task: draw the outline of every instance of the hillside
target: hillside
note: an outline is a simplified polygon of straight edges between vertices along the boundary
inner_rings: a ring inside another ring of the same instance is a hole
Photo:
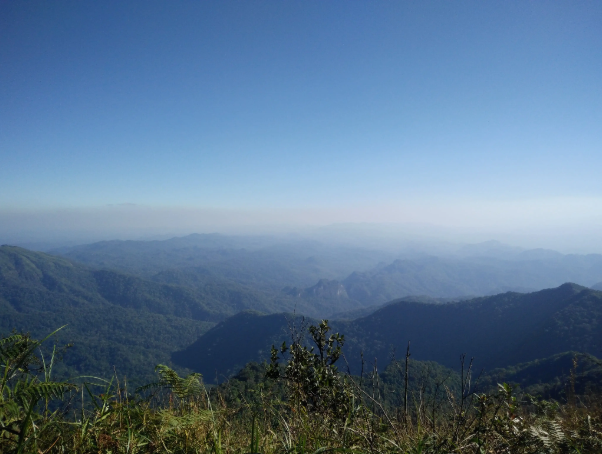
[[[216,301],[203,300],[185,289],[157,284],[119,273],[95,270],[75,264],[65,259],[10,246],[1,246],[0,251],[0,332],[5,334],[14,329],[26,331],[37,337],[43,337],[63,325],[67,325],[55,338],[61,344],[71,342],[73,346],[65,357],[63,372],[68,375],[89,374],[110,375],[114,365],[119,365],[120,372],[129,376],[152,376],[154,364],[168,361],[171,352],[190,343],[214,324],[213,320],[221,316]]]
[[[527,294],[508,293],[461,302],[440,305],[402,301],[387,305],[374,313],[351,322],[345,331],[355,342],[350,342],[346,352],[351,357],[357,357],[362,349],[369,357],[386,358],[392,347],[401,352],[408,340],[412,341],[414,354],[417,359],[433,360],[449,367],[457,366],[459,354],[463,353],[476,358],[479,365],[490,368],[534,360],[567,351],[580,351],[602,357],[602,293],[572,284],[565,284],[560,287]]]
[[[0,251],[0,332],[6,333],[13,329],[29,331],[39,338],[64,325],[68,325],[58,338],[75,343],[66,367],[74,373],[95,373],[100,370],[110,369],[118,358],[126,374],[151,373],[155,364],[168,361],[171,352],[187,346],[216,322],[244,310],[258,310],[269,313],[298,310],[305,313],[325,315],[333,310],[344,309],[349,306],[330,305],[322,300],[298,301],[279,292],[273,293],[256,290],[235,282],[215,278],[196,272],[191,274],[181,270],[170,270],[159,273],[154,281],[116,271],[92,268],[64,258],[10,246],[1,246]]]
[[[509,293],[446,304],[437,304],[408,300],[393,302],[364,317],[350,321],[331,322],[333,329],[345,335],[347,342],[343,350],[351,368],[356,374],[359,370],[361,353],[368,360],[378,359],[378,363],[382,368],[391,360],[392,351],[402,355],[410,339],[413,359],[434,361],[451,368],[458,368],[460,355],[465,353],[469,358],[475,356],[476,366],[491,369],[548,357],[567,351],[578,351],[602,357],[602,293],[572,284],[565,284],[560,287],[527,294]],[[270,344],[279,344],[288,338],[287,316],[283,314],[269,316],[253,313],[246,313],[230,318],[211,330],[186,349],[172,356],[176,363],[207,373],[207,366],[213,373],[227,374],[246,361],[267,359]],[[232,362],[227,355],[219,356],[212,352],[230,351],[239,347],[240,358]]]
[[[170,315],[198,320],[215,321],[244,309],[252,308],[265,310],[270,309],[260,295],[246,292],[235,286],[206,286],[201,289],[192,289],[184,287],[153,282],[122,273],[106,270],[99,270],[80,265],[65,259],[16,247],[2,246],[0,250],[0,278],[2,285],[2,297],[21,310],[27,309],[41,311],[69,305],[75,305],[83,301],[96,304],[107,303],[127,308],[165,315]]]
[[[291,287],[275,294],[259,290],[197,270],[171,269],[155,274],[154,281],[116,271],[95,269],[66,259],[4,245],[0,249],[0,329],[5,333],[15,328],[31,331],[35,336],[42,336],[65,324],[70,325],[59,337],[76,343],[67,366],[71,371],[88,372],[110,368],[118,357],[128,374],[149,373],[156,362],[167,362],[172,355],[175,363],[211,375],[229,375],[249,361],[265,359],[271,345],[288,338],[288,320],[283,311],[316,316],[338,311],[346,321],[333,322],[333,328],[346,335],[345,353],[352,369],[357,371],[361,351],[365,358],[376,358],[383,367],[390,360],[392,351],[403,351],[408,340],[412,341],[413,359],[437,361],[448,367],[456,367],[460,353],[475,357],[479,366],[494,368],[544,358],[567,351],[577,351],[602,356],[602,293],[573,284],[528,294],[508,293],[462,301],[428,297],[404,297],[370,309],[350,298],[344,282],[321,279],[317,285],[303,289]],[[213,324],[230,317],[209,331]]]

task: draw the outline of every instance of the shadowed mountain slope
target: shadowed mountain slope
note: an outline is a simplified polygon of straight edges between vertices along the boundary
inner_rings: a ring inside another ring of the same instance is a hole
[[[347,350],[348,356],[355,357],[362,350],[371,357],[386,358],[392,347],[401,352],[410,339],[414,357],[438,362],[449,367],[457,367],[459,354],[465,353],[470,357],[475,356],[478,365],[490,368],[547,357],[566,351],[580,351],[602,357],[602,293],[572,284],[565,284],[560,287],[527,294],[508,293],[461,302],[439,305],[402,301],[388,305],[368,316],[352,321],[347,332],[354,341],[349,343]]]
[[[274,314],[268,315],[255,312],[242,312],[220,323],[185,349],[172,354],[173,361],[179,365],[202,373],[207,381],[213,381],[216,377],[220,381],[238,371],[251,361],[260,362],[269,358],[271,345],[281,345],[283,341],[290,342],[291,338],[289,327],[295,324],[299,328],[303,323],[302,319],[291,314]],[[315,323],[315,320],[308,319],[305,321]]]
[[[517,364],[506,368],[493,370],[480,378],[478,388],[485,390],[491,389],[499,383],[508,383],[519,386],[523,390],[533,395],[538,395],[546,398],[567,399],[569,393],[573,392],[579,395],[586,395],[592,393],[598,393],[602,391],[602,361],[594,356],[587,354],[575,352],[564,352],[547,358],[535,360],[530,362]]]
[[[377,358],[381,368],[391,360],[392,352],[403,353],[409,340],[412,347],[412,357],[419,360],[430,360],[455,369],[459,364],[459,356],[464,353],[470,358],[474,356],[478,367],[495,368],[552,356],[567,351],[578,351],[602,357],[602,293],[573,284],[565,284],[560,287],[527,294],[509,293],[448,304],[435,304],[405,299],[388,304],[369,315],[349,322],[332,322],[333,329],[345,335],[347,342],[343,350],[353,372],[359,372],[361,353],[369,362]],[[215,328],[200,338],[188,348],[173,357],[175,362],[206,373],[207,351],[227,352],[237,345],[243,346],[240,359],[234,365],[227,355],[211,358],[211,373],[227,373],[246,361],[268,359],[270,346],[288,339],[286,317],[282,315],[267,316],[254,313],[249,313],[226,320],[219,325],[219,337]]]

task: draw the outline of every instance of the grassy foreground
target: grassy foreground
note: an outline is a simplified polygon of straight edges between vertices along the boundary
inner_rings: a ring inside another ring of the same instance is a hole
[[[515,395],[510,385],[501,384],[490,393],[473,393],[470,366],[463,372],[460,387],[455,389],[438,382],[439,393],[427,394],[415,389],[410,392],[406,385],[399,389],[402,405],[393,405],[381,392],[375,371],[361,378],[341,373],[335,364],[341,359],[342,335],[330,334],[327,322],[308,328],[314,347],[308,348],[293,335],[291,344],[272,349],[272,359],[260,381],[244,389],[226,384],[210,388],[203,385],[201,376],[196,373],[182,379],[168,366],[157,366],[158,381],[135,390],[116,377],[109,381],[90,377],[72,381],[54,381],[51,371],[59,352],[55,349],[44,357],[41,342],[19,333],[0,339],[0,452],[5,453],[289,453],[354,452],[444,453],[602,453],[602,399],[598,396],[576,396],[569,391],[567,402],[542,401],[527,395]]]

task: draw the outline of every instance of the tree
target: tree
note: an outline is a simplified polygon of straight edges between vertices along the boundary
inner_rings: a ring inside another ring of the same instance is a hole
[[[335,364],[341,356],[341,349],[344,344],[344,336],[337,333],[328,335],[330,328],[327,320],[323,320],[316,326],[309,326],[309,332],[314,345],[309,348],[302,343],[302,339],[293,336],[293,342],[289,346],[284,341],[279,350],[273,345],[271,351],[271,362],[265,375],[269,378],[286,381],[290,401],[293,408],[303,409],[309,412],[339,416],[347,415],[352,397],[350,385],[345,376],[341,374]],[[283,365],[278,364],[280,357],[287,362]]]

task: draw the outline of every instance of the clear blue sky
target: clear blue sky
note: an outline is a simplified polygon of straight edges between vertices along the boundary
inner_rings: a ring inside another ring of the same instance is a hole
[[[413,206],[424,204],[505,204],[520,200],[585,199],[589,211],[602,197],[602,1],[411,2],[301,1],[242,2],[169,1],[5,1],[0,1],[0,210],[104,207],[109,204],[133,203],[149,207],[186,207],[232,209],[326,209],[330,207]]]

